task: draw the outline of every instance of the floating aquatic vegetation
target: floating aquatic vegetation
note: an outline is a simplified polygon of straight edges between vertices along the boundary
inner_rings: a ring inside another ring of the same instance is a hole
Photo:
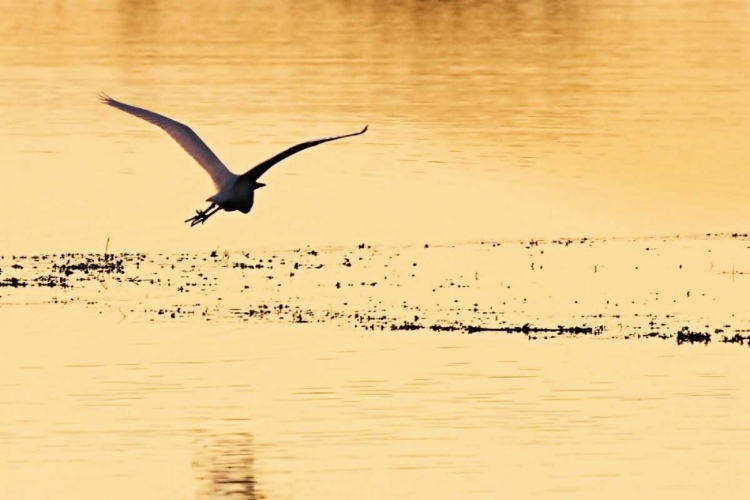
[[[750,258],[744,233],[693,237],[559,239],[384,247],[359,244],[350,247],[306,248],[284,251],[182,253],[172,254],[104,253],[0,256],[0,305],[32,303],[79,304],[116,314],[123,320],[245,322],[267,321],[296,324],[321,323],[367,331],[426,332],[464,334],[522,334],[531,340],[573,337],[675,340],[679,345],[719,341],[743,346],[748,337],[750,317],[742,300],[750,290]]]

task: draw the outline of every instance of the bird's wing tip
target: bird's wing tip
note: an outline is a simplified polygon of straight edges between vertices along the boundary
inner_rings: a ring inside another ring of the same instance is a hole
[[[368,130],[369,124],[368,125],[364,125],[366,126],[362,129],[360,133],[364,133]]]

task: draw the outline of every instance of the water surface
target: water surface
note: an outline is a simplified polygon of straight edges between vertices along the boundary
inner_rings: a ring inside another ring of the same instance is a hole
[[[625,498],[645,493],[660,496],[741,498],[749,482],[741,471],[749,445],[747,350],[728,345],[679,347],[667,342],[598,341],[530,342],[523,337],[488,335],[471,336],[392,332],[358,334],[312,325],[222,325],[197,322],[187,331],[184,324],[120,322],[116,315],[100,316],[72,306],[51,315],[48,310],[0,309],[0,320],[17,326],[3,335],[12,348],[3,355],[0,493],[7,498],[71,498],[158,499],[223,498],[233,487],[215,480],[229,474],[254,480],[265,498],[486,498],[500,493],[525,498]]]
[[[748,14],[745,2],[557,1],[344,2],[340,1],[268,2],[220,1],[207,6],[197,2],[123,1],[42,2],[29,7],[0,6],[0,33],[3,37],[0,134],[7,138],[0,169],[4,210],[18,215],[0,221],[5,251],[101,251],[108,236],[123,251],[178,251],[347,244],[363,241],[413,243],[475,239],[580,236],[610,236],[741,231],[749,209],[746,164],[750,126]],[[162,131],[100,104],[95,96],[101,89],[124,101],[159,111],[192,125],[230,168],[240,172],[296,141],[372,126],[367,135],[302,153],[269,171],[252,216],[221,215],[204,227],[190,230],[181,223],[213,193],[207,177]]]
[[[716,342],[724,336],[747,335],[747,236],[750,142],[750,26],[746,2],[585,0],[348,2],[339,0],[178,2],[169,0],[51,1],[0,4],[0,137],[0,284],[27,282],[27,286],[0,286],[0,497],[40,499],[347,498],[623,498],[627,497],[744,498],[750,445],[747,345]],[[97,92],[177,118],[195,129],[229,167],[238,173],[299,140],[369,128],[368,134],[303,152],[268,172],[251,215],[221,214],[196,229],[181,223],[213,193],[207,176],[159,129],[98,103]],[[127,274],[84,278],[30,257],[103,253],[145,255],[149,262],[129,261]],[[430,324],[604,327],[602,335],[556,335],[530,342],[528,334],[428,330]],[[681,328],[713,335],[710,344],[676,344]],[[292,313],[248,315],[283,301],[309,323],[300,324]],[[293,251],[317,251],[290,277]],[[385,322],[360,323],[347,316],[362,312],[386,316]],[[426,327],[418,330],[390,330],[407,321]],[[173,270],[166,259],[186,258]]]

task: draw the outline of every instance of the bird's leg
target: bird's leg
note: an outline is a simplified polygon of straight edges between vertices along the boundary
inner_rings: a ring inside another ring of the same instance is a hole
[[[217,205],[212,203],[205,211],[196,210],[196,215],[184,221],[185,222],[191,222],[191,226],[203,221],[207,218],[206,214]]]

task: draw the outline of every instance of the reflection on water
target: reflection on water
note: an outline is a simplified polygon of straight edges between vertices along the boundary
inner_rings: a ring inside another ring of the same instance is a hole
[[[234,498],[246,500],[260,500],[268,498],[260,492],[254,469],[255,452],[251,434],[240,433],[218,437],[213,436],[199,440],[197,457],[193,465],[200,482],[205,483],[204,489],[198,493],[197,498],[203,499]]]
[[[270,498],[365,498],[486,499],[502,494],[515,498],[630,498],[645,490],[662,498],[741,498],[750,485],[742,469],[750,451],[748,349],[725,345],[677,347],[673,342],[606,340],[591,337],[534,343],[514,335],[464,335],[427,332],[353,331],[312,324],[222,323],[194,320],[149,322],[123,321],[115,314],[101,314],[73,304],[67,307],[0,307],[4,343],[0,356],[0,498],[184,500],[252,491]],[[684,473],[709,467],[705,474]]]

